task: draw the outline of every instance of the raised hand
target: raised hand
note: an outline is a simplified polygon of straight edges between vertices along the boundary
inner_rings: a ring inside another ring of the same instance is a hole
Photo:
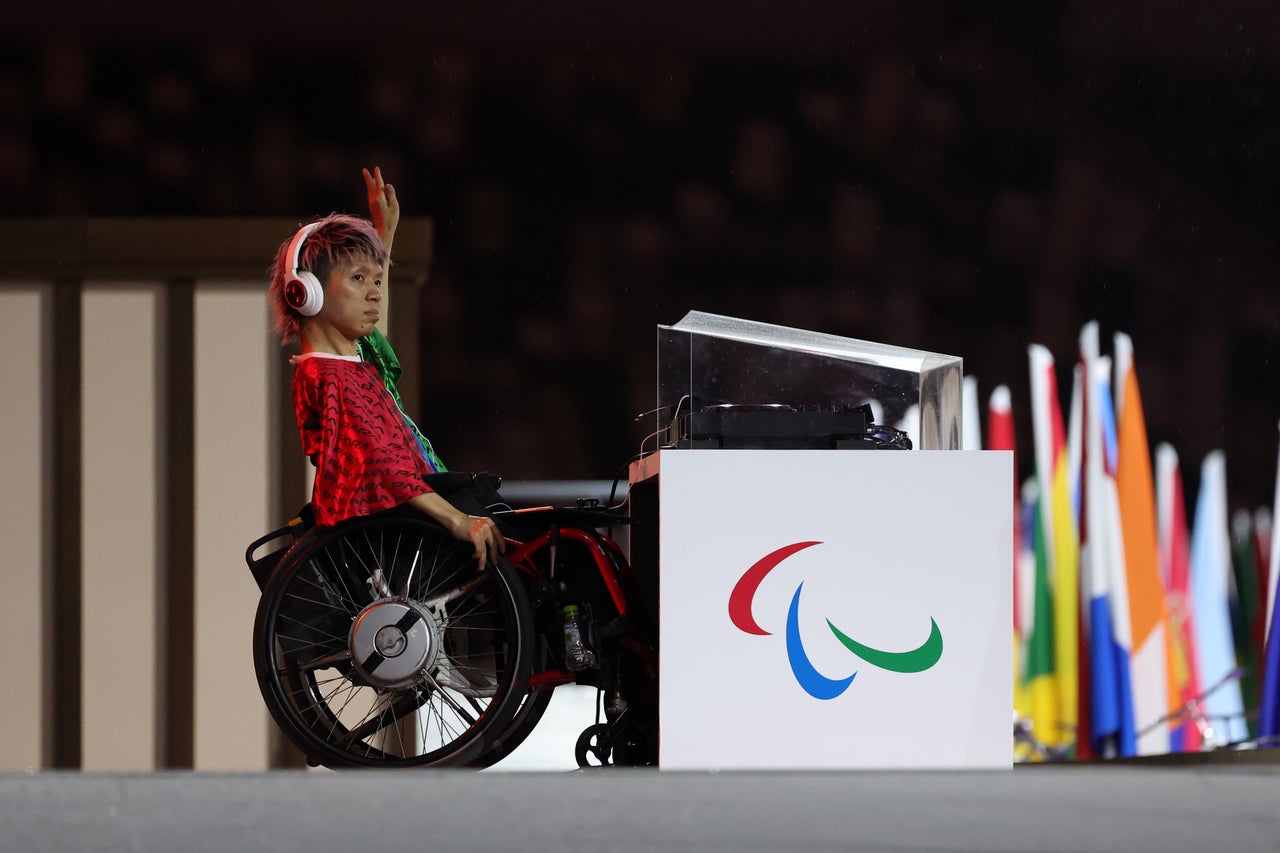
[[[400,216],[400,208],[393,185],[385,182],[379,167],[375,167],[372,172],[367,168],[362,169],[367,191],[369,209],[372,222],[383,240],[389,255]]]

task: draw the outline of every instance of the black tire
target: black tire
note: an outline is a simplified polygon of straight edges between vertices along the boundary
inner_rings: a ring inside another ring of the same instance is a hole
[[[511,721],[503,732],[495,738],[489,738],[488,747],[468,765],[473,767],[482,768],[489,767],[501,761],[509,755],[527,739],[544,715],[551,700],[555,689],[552,685],[530,688],[526,694]],[[537,672],[546,669],[545,661],[547,657],[545,641],[539,640],[538,644],[542,650],[543,664],[534,668]]]
[[[434,523],[417,513],[391,512],[311,530],[289,550],[271,576],[259,604],[254,631],[254,664],[263,698],[279,726],[311,762],[333,767],[452,766],[470,763],[487,749],[492,738],[508,729],[525,696],[534,647],[532,614],[521,582],[505,559],[479,572],[471,544],[459,542]]]

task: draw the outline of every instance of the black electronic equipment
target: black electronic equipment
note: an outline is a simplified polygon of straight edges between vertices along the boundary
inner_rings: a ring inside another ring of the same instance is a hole
[[[676,448],[750,449],[911,449],[912,445],[906,432],[874,423],[870,404],[854,406],[794,406],[786,404],[719,404],[677,416],[668,427],[665,446]]]

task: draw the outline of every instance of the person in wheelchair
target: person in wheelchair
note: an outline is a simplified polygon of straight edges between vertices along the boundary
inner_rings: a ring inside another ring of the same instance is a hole
[[[363,171],[372,220],[335,213],[305,225],[278,247],[271,269],[269,292],[275,327],[285,344],[298,341],[302,352],[290,360],[295,366],[292,395],[303,450],[316,467],[311,506],[316,524],[324,526],[402,506],[410,506],[436,521],[458,540],[472,542],[481,569],[505,552],[505,539],[493,520],[484,514],[486,501],[499,500],[490,484],[482,483],[448,501],[431,484],[447,471],[430,444],[403,410],[396,387],[402,370],[386,336],[390,252],[399,218],[399,205],[394,188],[377,169]]]
[[[396,390],[401,366],[385,336],[388,300],[387,273],[400,209],[394,189],[376,169],[364,171],[371,219],[334,214],[304,225],[278,248],[270,272],[269,295],[276,327],[285,342],[298,341],[292,396],[303,449],[316,465],[312,502],[303,516],[251,543],[245,557],[262,592],[254,622],[254,668],[264,700],[282,731],[310,763],[328,766],[488,766],[513,751],[537,724],[557,683],[595,683],[610,692],[609,724],[590,728],[592,754],[623,757],[656,717],[643,703],[655,676],[641,671],[656,655],[640,621],[626,619],[625,560],[617,544],[594,533],[601,514],[544,507],[513,511],[502,502],[494,477],[448,472],[429,442],[403,410]],[[563,670],[563,630],[571,604],[597,616],[598,662],[586,672]],[[289,543],[258,558],[257,549],[288,536]],[[627,712],[632,695],[640,711]]]

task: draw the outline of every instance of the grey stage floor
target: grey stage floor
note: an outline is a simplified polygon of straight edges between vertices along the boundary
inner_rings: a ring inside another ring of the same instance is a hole
[[[610,769],[566,772],[483,773],[436,771],[97,774],[52,772],[0,775],[0,849],[7,851],[467,851],[754,851],[919,850],[932,851],[1229,851],[1280,850],[1280,769],[1275,764],[1239,763],[1230,765],[1021,767],[1008,771],[956,772],[692,773]]]

